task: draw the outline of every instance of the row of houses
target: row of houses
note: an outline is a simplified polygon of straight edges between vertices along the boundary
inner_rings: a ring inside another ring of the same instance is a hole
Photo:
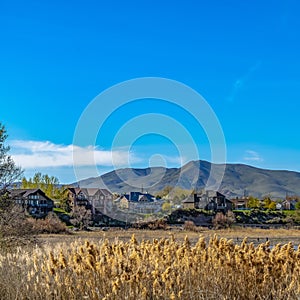
[[[72,210],[76,206],[85,206],[86,208],[91,210],[93,214],[97,214],[99,212],[105,213],[109,209],[111,208],[113,200],[113,194],[106,189],[100,189],[94,188],[90,189],[86,188],[67,188],[67,201]],[[13,189],[9,191],[10,198],[14,200],[16,204],[21,206],[31,215],[38,218],[46,216],[50,211],[53,211],[54,205],[54,201],[47,196],[41,189]]]
[[[129,212],[148,214],[160,212],[162,208],[163,201],[148,193],[132,192],[120,196],[115,199],[113,194],[106,189],[92,188],[80,188],[70,187],[66,189],[67,201],[72,211],[77,206],[83,206],[91,211],[93,215],[102,214],[109,214],[114,209],[128,210]],[[18,204],[28,211],[29,214],[36,217],[44,217],[51,211],[53,211],[54,205],[54,201],[47,196],[41,189],[13,189],[9,192],[12,199]]]
[[[239,210],[247,209],[251,208],[250,200],[251,202],[251,197],[238,197],[231,199],[227,199],[226,196],[217,191],[205,191],[193,194],[183,201],[183,208],[192,208],[208,210],[219,211],[226,211],[234,209]],[[296,210],[296,204],[300,201],[296,198],[287,198],[280,202],[274,202],[274,207],[278,210]],[[259,205],[262,206],[264,205],[264,200],[258,200]]]
[[[83,206],[91,210],[93,215],[102,214],[108,214],[114,210],[129,211],[135,213],[149,214],[161,212],[164,200],[159,199],[149,193],[133,192],[121,195],[114,199],[114,195],[106,189],[92,188],[81,188],[69,187],[67,190],[67,200],[71,209],[77,206]],[[250,198],[248,197],[235,198],[230,200],[224,195],[217,191],[203,191],[191,195],[182,202],[182,207],[187,209],[192,208],[216,211],[221,211],[225,212],[234,209],[248,209]],[[54,207],[54,201],[48,197],[41,189],[12,189],[9,193],[13,199],[33,216],[38,217],[45,217]],[[285,201],[276,204],[276,209],[285,209],[290,210],[294,209],[298,199],[286,199]]]
[[[276,202],[272,201],[275,203],[275,208],[278,210],[294,210],[296,209],[296,205],[299,201],[300,200],[296,197],[286,197],[286,199],[277,201]],[[239,209],[244,210],[242,209],[247,209],[251,208],[251,203],[250,205],[251,199],[251,197],[245,196],[243,197],[238,197],[231,199],[235,209]],[[259,203],[262,207],[263,205],[264,200],[258,200]]]

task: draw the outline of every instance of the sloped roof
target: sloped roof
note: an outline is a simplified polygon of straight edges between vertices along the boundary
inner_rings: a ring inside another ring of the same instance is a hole
[[[124,197],[129,201],[134,202],[138,202],[145,198],[149,201],[147,202],[154,202],[155,198],[153,195],[147,193],[135,192],[130,192],[130,194],[124,194],[123,197]]]
[[[88,195],[89,196],[93,196],[97,194],[98,191],[99,193],[99,189],[97,188],[85,188],[81,190],[83,191],[82,192]]]
[[[188,197],[181,202],[183,203],[194,203],[195,202],[193,197],[190,196]]]
[[[20,196],[27,197],[28,195],[36,193],[36,192],[40,190],[38,189],[12,189],[11,191],[10,189],[10,193],[13,197],[17,196]]]
[[[196,193],[197,196],[199,197],[199,196],[203,197],[204,196],[212,198],[215,197],[224,197],[226,198],[223,194],[217,191],[213,190],[206,190],[199,193]]]
[[[112,194],[109,190],[105,189],[100,189],[101,192],[106,196],[112,196]]]
[[[112,196],[112,194],[109,190],[105,189],[93,188],[82,188],[76,187],[78,188],[71,187],[66,188],[71,192],[76,195],[80,194],[81,192],[87,195],[88,196],[93,196],[98,192],[102,194],[102,195],[107,197],[108,196]]]
[[[38,188],[39,189],[14,189],[10,190],[10,194],[11,194],[13,198],[18,196],[24,198],[26,198],[31,195],[34,194],[38,193],[42,195],[47,199],[53,201],[53,200],[46,195],[42,190]]]
[[[81,191],[81,189],[80,188],[68,187],[67,189],[73,193],[73,194],[78,195]]]

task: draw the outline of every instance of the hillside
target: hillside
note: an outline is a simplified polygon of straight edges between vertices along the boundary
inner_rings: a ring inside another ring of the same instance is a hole
[[[220,174],[225,166],[225,173],[219,191],[229,197],[242,196],[245,190],[250,195],[261,197],[265,195],[270,195],[275,198],[285,197],[287,193],[290,195],[300,195],[300,173],[291,171],[261,169],[247,165],[239,164],[228,164],[224,165],[218,164],[212,164],[206,161],[193,161],[188,163],[180,168],[167,168],[159,167],[139,169],[124,168],[110,172],[98,177],[86,179],[74,184],[84,187],[107,187],[113,192],[119,193],[139,190],[143,189],[149,192],[154,193],[161,190],[166,186],[177,186],[186,189],[191,189],[195,188],[200,189],[205,187],[212,167],[214,171],[209,181],[213,183],[217,180],[217,174]]]

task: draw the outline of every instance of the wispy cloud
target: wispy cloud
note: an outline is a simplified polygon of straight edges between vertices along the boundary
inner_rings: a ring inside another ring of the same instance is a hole
[[[261,162],[263,161],[263,159],[259,154],[258,152],[251,150],[247,150],[245,153],[244,158],[242,158],[246,161]]]
[[[161,155],[161,159],[151,161],[151,156],[149,162],[149,157],[145,151],[130,151],[128,147],[121,148],[114,150],[104,150],[94,146],[81,147],[70,144],[71,145],[56,144],[49,141],[10,140],[11,154],[15,162],[23,168],[28,169],[72,167],[89,167],[98,166],[118,168],[133,165],[144,167],[150,163],[156,165],[172,164],[176,164],[180,165],[187,160],[179,156],[175,156]]]
[[[119,150],[109,151],[100,149],[94,146],[82,147],[74,145],[65,145],[55,144],[49,141],[36,141],[14,140],[10,142],[12,156],[15,162],[25,168],[30,168],[63,167],[76,165],[77,166],[89,166],[93,165],[106,166],[122,166],[127,165],[129,160],[132,162],[140,160],[132,153],[127,151]]]
[[[253,73],[260,67],[261,63],[259,60],[255,65],[251,66],[244,75],[239,78],[237,78],[233,84],[232,92],[228,98],[229,103],[230,102],[233,102],[235,99],[238,93],[245,85]]]

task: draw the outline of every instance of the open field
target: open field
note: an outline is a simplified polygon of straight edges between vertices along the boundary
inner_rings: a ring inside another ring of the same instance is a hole
[[[150,240],[164,238],[169,238],[173,235],[178,241],[183,241],[186,236],[188,237],[192,244],[196,243],[200,236],[203,236],[207,241],[216,234],[219,237],[228,239],[232,239],[234,243],[240,243],[246,236],[249,242],[256,244],[269,240],[271,245],[275,245],[279,243],[285,244],[290,242],[296,246],[300,244],[300,230],[296,229],[269,229],[243,228],[237,227],[232,229],[216,230],[212,230],[204,228],[199,228],[199,232],[180,230],[175,228],[171,230],[144,230],[130,229],[126,230],[118,229],[110,229],[106,231],[89,231],[75,232],[69,235],[59,235],[55,234],[51,235],[42,235],[38,236],[38,240],[43,244],[54,244],[62,242],[66,242],[70,243],[77,240],[87,240],[96,242],[100,240],[108,239],[109,241],[113,241],[117,239],[121,241],[129,241],[133,233],[139,242],[143,240]]]

